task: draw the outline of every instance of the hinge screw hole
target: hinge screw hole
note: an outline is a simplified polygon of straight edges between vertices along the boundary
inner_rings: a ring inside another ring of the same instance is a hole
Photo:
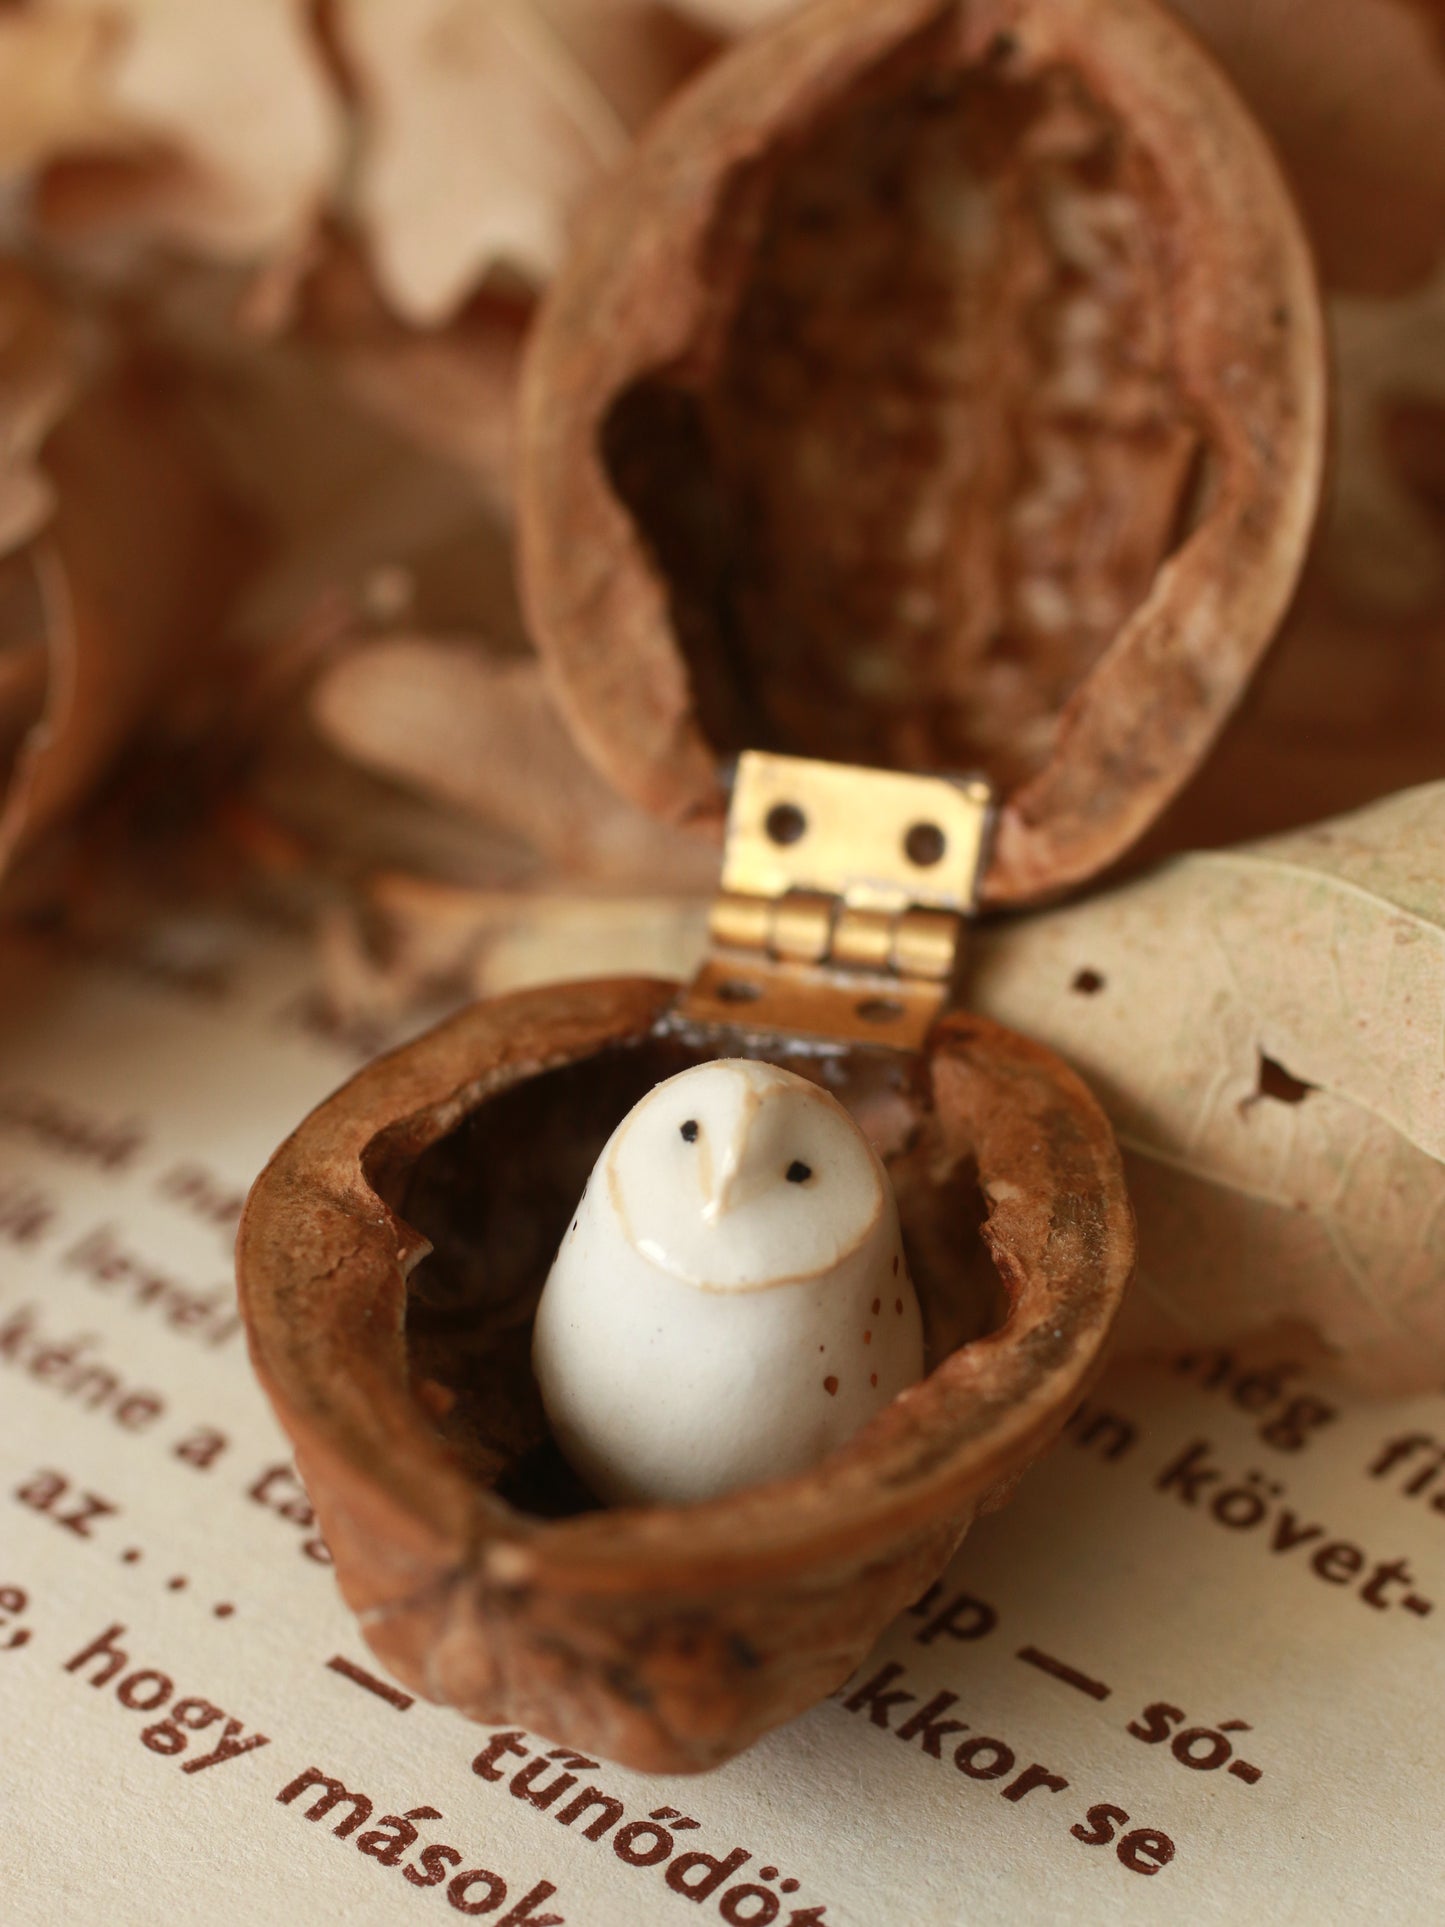
[[[947,840],[943,832],[936,824],[929,822],[919,822],[910,827],[904,838],[904,850],[910,861],[917,867],[926,868],[934,866],[942,859],[947,847]]]
[[[773,843],[786,847],[799,841],[807,830],[807,819],[803,811],[793,803],[777,803],[770,809],[765,820],[766,833]]]

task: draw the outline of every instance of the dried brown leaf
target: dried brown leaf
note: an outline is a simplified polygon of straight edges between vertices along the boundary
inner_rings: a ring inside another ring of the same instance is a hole
[[[338,307],[307,318],[294,335],[278,340],[237,338],[212,318],[188,317],[180,384],[214,469],[254,518],[264,542],[264,560],[230,619],[230,631],[251,659],[298,667],[297,652],[315,655],[321,627],[331,647],[377,624],[482,626],[504,647],[524,646],[500,501],[505,480],[438,450],[415,426],[409,394],[365,395],[351,357],[372,357],[367,376],[387,388],[383,370],[391,355],[442,346],[407,334],[360,294],[349,275]],[[504,418],[487,427],[460,422],[454,440],[495,441],[499,462],[509,433]],[[502,376],[475,372],[457,385],[474,399],[502,388]]]
[[[452,809],[523,836],[538,850],[554,874],[642,887],[660,892],[708,888],[716,868],[715,850],[684,832],[659,824],[616,796],[586,763],[555,713],[536,662],[493,660],[471,643],[403,636],[370,643],[344,658],[319,681],[313,696],[313,714],[320,733],[339,753]]]
[[[11,555],[41,530],[54,505],[54,489],[38,462],[39,449],[73,393],[76,377],[73,348],[58,312],[34,281],[13,263],[0,263],[0,556]]]
[[[56,306],[17,265],[0,264],[0,764],[7,790],[0,797],[0,868],[4,863],[7,825],[21,806],[15,772],[24,769],[58,664],[48,614],[53,611],[54,565],[41,557],[38,539],[54,514],[56,490],[39,457],[45,440],[72,399],[78,376],[73,339]]]
[[[377,871],[396,870],[417,878],[473,888],[520,890],[537,884],[542,867],[534,849],[518,836],[442,810],[338,756],[298,722],[298,728],[267,738],[242,796],[232,804],[232,816],[240,815],[242,855],[265,872],[288,871],[293,880],[338,883],[353,894]]]
[[[1315,572],[1355,612],[1391,619],[1445,603],[1445,515],[1428,528],[1389,437],[1389,418],[1402,406],[1440,402],[1445,388],[1445,21],[1435,0],[1319,0],[1312,6],[1259,7],[1250,0],[1171,0],[1217,54],[1272,136],[1304,212],[1326,289],[1335,340],[1336,464]]]
[[[1311,0],[1311,5],[1259,5],[1256,0],[1170,0],[1220,58],[1257,116],[1271,130],[1311,231],[1327,285],[1377,296],[1405,290],[1427,278],[1440,257],[1445,228],[1445,45],[1438,16],[1417,0]]]
[[[1243,712],[1210,763],[1150,839],[1146,855],[1268,833],[1354,807],[1385,793],[1445,775],[1445,261],[1432,280],[1397,298],[1336,295],[1332,305],[1336,342],[1336,459],[1319,540],[1286,630]]]
[[[0,172],[43,170],[41,214],[63,224],[123,224],[131,239],[163,240],[224,260],[247,260],[301,245],[314,223],[340,169],[342,116],[311,33],[303,0],[36,0],[0,20]]]
[[[355,203],[385,296],[403,318],[430,327],[451,317],[488,270],[502,263],[535,285],[546,281],[562,255],[569,220],[583,197],[625,151],[633,128],[686,72],[699,49],[658,34],[655,8],[638,0],[349,0],[335,11],[336,32],[358,86],[361,116]]]
[[[13,176],[44,165],[66,151],[93,151],[108,145],[128,145],[128,128],[109,97],[104,77],[112,34],[102,8],[39,4],[3,10],[0,19],[0,176]]]
[[[694,71],[719,51],[722,32],[732,33],[736,28],[725,21],[718,30],[693,8],[670,0],[533,0],[607,98],[631,134],[637,132],[659,105]]]
[[[384,304],[364,264],[353,249],[331,240],[307,277],[298,331],[322,354],[357,401],[413,443],[458,466],[477,484],[492,514],[510,516],[517,372],[533,302],[478,294],[444,326],[421,330],[401,324]]]
[[[481,9],[462,0],[352,0],[337,11],[338,30],[361,85],[363,115],[357,198],[384,292],[404,318],[433,325],[452,313],[486,269],[501,259],[538,282],[547,278],[563,250],[565,212],[626,147],[625,125],[538,9],[522,0],[497,0]]]
[[[44,448],[45,471],[55,490],[54,512],[24,557],[32,592],[24,598],[26,649],[43,644],[46,666],[43,707],[21,740],[0,809],[0,868],[74,811],[93,792],[131,736],[155,720],[164,703],[196,673],[208,643],[215,639],[218,605],[233,584],[238,560],[233,528],[188,436],[174,415],[167,388],[142,366],[126,366],[91,387],[50,433]]]
[[[1173,0],[1214,50],[1274,139],[1302,207],[1320,265],[1335,348],[1332,393],[1335,451],[1318,540],[1296,606],[1263,677],[1212,762],[1145,845],[1145,856],[1276,832],[1445,774],[1445,441],[1445,18],[1430,0],[1323,0],[1319,6],[1260,7],[1249,0]]]
[[[1337,367],[1336,399],[1337,471],[1322,532],[1321,564],[1353,606],[1387,619],[1408,617],[1428,608],[1445,608],[1445,503],[1431,497],[1425,478],[1412,471],[1392,430],[1402,410],[1428,410],[1445,422],[1445,236],[1442,232],[1442,253],[1433,277],[1417,289],[1399,297],[1337,296],[1332,305]],[[1437,421],[1433,437],[1426,426],[1420,439],[1445,453],[1445,428]],[[1445,88],[1442,84],[1441,117],[1445,129]],[[1445,182],[1445,151],[1441,151],[1441,179]]]
[[[399,338],[348,343],[337,347],[338,364],[357,399],[417,444],[456,463],[476,480],[492,513],[509,517],[512,509],[516,382],[524,331],[512,313]]]
[[[745,33],[797,7],[800,0],[672,0],[679,11],[704,23],[717,32],[731,34]]]
[[[1350,1379],[1392,1392],[1445,1383],[1445,783],[1398,794],[1348,817],[1250,847],[1180,858],[1132,885],[1059,911],[996,927],[980,938],[972,995],[989,1014],[1054,1046],[1092,1081],[1124,1145],[1140,1226],[1141,1268],[1125,1342],[1225,1341],[1281,1324],[1311,1325]]]
[[[706,937],[707,901],[702,898],[644,895],[595,895],[580,891],[467,889],[411,874],[381,872],[366,881],[358,904],[327,921],[323,954],[328,991],[347,1014],[391,1018],[436,999],[490,996],[549,982],[627,975],[690,977],[701,959]]]
[[[660,976],[685,980],[697,970],[706,941],[707,899],[673,897],[604,898],[549,894],[529,896],[514,904],[506,921],[498,921],[477,956],[472,983],[476,995],[496,995],[569,977]]]

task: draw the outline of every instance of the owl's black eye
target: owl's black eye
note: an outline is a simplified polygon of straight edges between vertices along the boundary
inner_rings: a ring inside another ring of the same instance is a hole
[[[681,1124],[680,1133],[683,1140],[689,1143],[696,1141],[699,1129],[697,1120],[689,1119]]]
[[[786,1178],[789,1183],[802,1184],[809,1180],[813,1175],[811,1167],[800,1160],[794,1160],[789,1166],[786,1172]]]

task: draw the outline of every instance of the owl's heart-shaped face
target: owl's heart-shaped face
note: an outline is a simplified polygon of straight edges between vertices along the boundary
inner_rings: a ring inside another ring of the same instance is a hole
[[[613,1139],[606,1161],[607,1194],[627,1239],[644,1258],[672,1275],[707,1290],[741,1291],[815,1276],[836,1266],[867,1237],[884,1206],[883,1178],[877,1162],[849,1116],[825,1091],[778,1067],[750,1060],[726,1059],[694,1068],[660,1085],[636,1106]]]

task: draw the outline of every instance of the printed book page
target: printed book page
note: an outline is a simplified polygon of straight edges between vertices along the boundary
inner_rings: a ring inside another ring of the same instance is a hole
[[[969,1922],[1438,1920],[1445,1692],[1445,1402],[1346,1403],[1283,1355],[1243,1361],[1217,1352],[1109,1375],[1006,1509],[976,1526],[948,1570],[831,1700],[713,1775],[658,1780],[579,1758],[528,1732],[477,1727],[402,1692],[373,1661],[342,1602],[286,1444],[251,1376],[235,1305],[230,1249],[243,1192],[278,1139],[381,1041],[329,1023],[303,953],[276,935],[197,922],[125,955],[10,948],[0,984],[0,1917],[10,1922],[440,1923],[462,1914],[505,1927],[928,1926]]]

